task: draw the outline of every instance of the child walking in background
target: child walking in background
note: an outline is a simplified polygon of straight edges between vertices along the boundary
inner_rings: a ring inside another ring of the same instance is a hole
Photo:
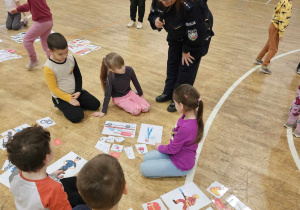
[[[133,27],[135,25],[136,19],[137,7],[138,9],[138,22],[136,26],[137,29],[141,29],[143,25],[143,20],[145,12],[145,1],[147,0],[130,0],[130,16],[131,20],[128,24],[127,27]]]
[[[269,36],[268,40],[266,44],[257,57],[254,63],[258,65],[262,65],[259,71],[266,74],[271,74],[271,72],[267,67],[270,63],[271,59],[274,57],[278,50],[279,41],[283,41],[283,35],[285,31],[289,24],[291,16],[292,8],[292,0],[282,0],[275,6],[272,22],[269,27]],[[266,56],[263,62],[262,60],[265,55],[267,55]]]
[[[294,100],[291,108],[290,111],[288,121],[283,125],[287,128],[297,128],[294,131],[294,136],[299,137],[300,137],[300,119],[297,120],[297,119],[300,114],[300,87],[299,85],[297,92],[297,96],[295,100]]]
[[[26,49],[29,55],[30,59],[29,63],[26,66],[27,69],[30,70],[39,65],[33,43],[39,36],[40,38],[43,49],[46,53],[48,58],[50,57],[50,52],[46,49],[48,49],[47,42],[47,37],[50,35],[53,24],[52,15],[48,6],[45,0],[27,0],[27,3],[17,7],[10,12],[13,14],[20,12],[26,12],[30,11],[32,15],[33,24],[27,32],[24,38],[23,42]]]
[[[28,24],[28,20],[26,17],[26,13],[24,12],[22,13],[24,17],[24,18],[21,22],[21,13],[17,13],[13,14],[9,12],[18,6],[20,6],[20,4],[19,0],[5,0],[6,5],[8,13],[8,14],[6,22],[6,28],[9,30],[18,30],[22,28],[22,27],[27,25]]]
[[[204,126],[202,118],[203,114],[203,103],[197,90],[192,85],[184,84],[177,87],[173,93],[173,97],[177,111],[183,114],[177,123],[177,125],[173,130],[172,134],[173,138],[168,145],[162,145],[159,143],[155,144],[156,149],[145,154],[143,161],[140,166],[141,173],[146,177],[153,178],[186,176],[191,170],[195,164],[196,151],[198,147],[198,143],[201,141],[203,134]]]
[[[142,89],[134,72],[133,68],[129,66],[125,66],[124,61],[122,57],[116,53],[112,52],[103,58],[100,76],[101,85],[105,93],[105,96],[103,104],[102,111],[93,113],[93,116],[98,117],[103,117],[107,112],[108,105],[111,97],[114,104],[115,104],[126,111],[133,115],[137,115],[143,112],[148,112],[150,109],[150,105],[144,98]],[[130,85],[130,81],[132,81],[137,91],[138,95],[132,91]]]

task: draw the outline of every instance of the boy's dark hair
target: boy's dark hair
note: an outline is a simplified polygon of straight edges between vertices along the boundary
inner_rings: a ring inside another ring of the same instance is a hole
[[[54,51],[56,49],[62,50],[67,48],[68,46],[67,40],[65,38],[62,34],[58,33],[53,33],[49,35],[47,39],[48,48],[52,51]]]
[[[46,155],[51,153],[50,144],[49,145],[50,139],[50,132],[46,130],[40,126],[34,125],[33,127],[29,127],[15,134],[8,142],[6,146],[7,147],[8,157],[9,161],[22,171],[27,172],[36,172],[40,170],[45,165],[44,161],[46,157]]]
[[[120,200],[124,191],[125,185],[126,184],[124,175],[123,170],[120,164],[117,159],[109,155],[105,154],[99,154],[86,163],[79,173],[77,179],[77,187],[80,194],[83,199],[90,208],[100,210],[106,209],[110,209],[116,205]]]
[[[178,103],[182,103],[184,107],[185,110],[196,110],[197,108],[197,119],[198,129],[197,136],[194,142],[196,144],[200,143],[201,139],[202,139],[204,130],[203,115],[203,102],[200,98],[200,95],[196,89],[192,86],[188,84],[182,84],[174,90],[173,95],[173,100],[177,102]]]

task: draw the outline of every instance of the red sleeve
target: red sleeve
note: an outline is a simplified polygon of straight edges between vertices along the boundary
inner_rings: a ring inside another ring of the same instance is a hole
[[[17,7],[17,11],[20,12],[28,12],[29,10],[29,4],[27,3],[25,4],[24,4],[20,6]]]
[[[58,210],[71,210],[72,208],[68,200],[67,194],[66,193],[63,188],[61,183],[55,181],[48,177],[48,179],[43,182],[36,182],[36,184],[41,201],[44,207],[46,208]]]

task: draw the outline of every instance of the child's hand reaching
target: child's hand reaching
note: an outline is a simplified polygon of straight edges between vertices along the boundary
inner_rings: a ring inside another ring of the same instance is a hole
[[[12,14],[18,13],[17,9],[15,9],[17,8],[13,9],[9,12]]]
[[[74,106],[80,106],[80,104],[76,99],[72,98],[69,103]]]
[[[95,112],[92,114],[94,117],[98,117],[102,118],[105,114],[106,113],[100,112]]]
[[[73,99],[78,99],[79,95],[80,97],[81,92],[76,92],[71,95]]]
[[[59,179],[63,178],[65,176],[61,174],[65,174],[65,172],[61,170],[58,170],[52,173],[56,174]]]
[[[157,143],[156,141],[155,146],[155,147],[158,151],[158,147],[162,144],[161,143]]]

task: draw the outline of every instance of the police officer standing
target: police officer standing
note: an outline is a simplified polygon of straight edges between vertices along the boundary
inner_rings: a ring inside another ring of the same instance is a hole
[[[163,93],[162,95],[156,97],[156,102],[165,102],[172,99],[173,90],[182,84],[188,84],[193,85],[196,77],[201,58],[203,56],[207,53],[211,38],[214,34],[212,30],[213,21],[213,17],[207,6],[206,0],[152,0],[151,10],[148,19],[153,30],[157,29],[160,31],[162,27],[168,32],[167,40],[169,47],[168,51],[167,72],[167,76]],[[167,109],[170,112],[175,112],[176,110],[173,99]]]

